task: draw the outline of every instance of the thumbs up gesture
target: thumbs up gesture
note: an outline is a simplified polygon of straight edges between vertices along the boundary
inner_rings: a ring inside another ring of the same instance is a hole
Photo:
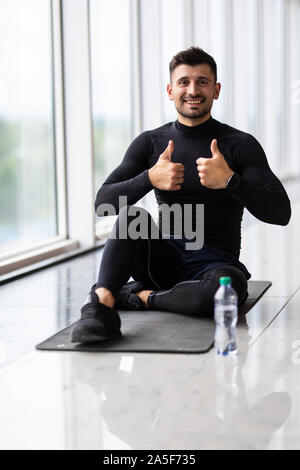
[[[205,158],[201,157],[196,160],[198,173],[200,180],[201,184],[207,188],[216,189],[220,189],[225,188],[228,180],[230,176],[234,173],[228,165],[223,155],[220,151],[217,144],[217,140],[213,139],[211,143],[211,148],[212,158]]]
[[[181,189],[181,184],[184,180],[184,168],[183,164],[179,163],[173,163],[171,159],[174,148],[174,144],[172,140],[170,140],[167,147],[164,151],[159,157],[155,165],[148,172],[150,181],[153,186],[161,190],[174,191]]]

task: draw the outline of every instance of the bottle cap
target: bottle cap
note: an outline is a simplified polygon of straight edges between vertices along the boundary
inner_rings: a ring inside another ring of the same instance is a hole
[[[227,285],[231,284],[231,277],[227,276],[229,277],[220,277],[219,281],[220,285]]]

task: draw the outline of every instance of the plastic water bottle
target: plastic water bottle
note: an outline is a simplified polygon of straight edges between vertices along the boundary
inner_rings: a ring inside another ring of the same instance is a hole
[[[238,307],[238,297],[231,285],[231,277],[221,277],[219,281],[220,285],[214,297],[214,316],[216,325],[215,334],[215,348],[218,354],[225,355],[237,354],[237,335],[236,330]]]

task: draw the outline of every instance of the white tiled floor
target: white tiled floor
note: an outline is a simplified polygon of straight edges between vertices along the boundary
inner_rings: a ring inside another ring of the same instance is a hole
[[[217,357],[213,350],[206,354],[191,355],[110,353],[44,352],[34,350],[34,345],[77,319],[83,295],[74,286],[81,282],[83,291],[87,291],[98,269],[99,255],[90,261],[89,274],[84,274],[80,269],[80,260],[39,273],[1,287],[0,319],[0,391],[0,449],[291,449],[300,449],[300,275],[300,259],[299,236],[300,204],[295,199],[292,218],[289,227],[278,227],[260,223],[246,216],[241,258],[252,274],[253,279],[271,280],[273,284],[238,327],[239,355],[235,358]]]

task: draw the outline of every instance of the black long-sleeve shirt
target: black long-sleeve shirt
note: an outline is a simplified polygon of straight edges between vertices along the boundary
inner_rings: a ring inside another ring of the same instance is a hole
[[[108,177],[98,192],[95,203],[96,214],[100,204],[111,203],[118,214],[120,195],[127,195],[127,204],[134,204],[153,189],[147,170],[155,165],[160,155],[166,148],[170,139],[174,141],[174,151],[172,155],[172,162],[181,162],[185,167],[184,180],[179,191],[166,191],[154,188],[156,198],[159,205],[163,203],[172,204],[204,204],[204,241],[208,244],[239,257],[241,242],[241,224],[244,207],[261,221],[273,224],[286,225],[289,221],[291,214],[290,201],[282,184],[270,169],[264,151],[256,139],[249,134],[222,123],[210,117],[207,121],[194,127],[186,126],[177,121],[168,123],[156,129],[144,132],[134,139],[127,151],[121,163]],[[240,181],[236,189],[210,189],[201,185],[197,169],[196,159],[200,157],[212,158],[210,149],[211,141],[217,139],[218,147],[225,158],[230,168],[240,176]]]

